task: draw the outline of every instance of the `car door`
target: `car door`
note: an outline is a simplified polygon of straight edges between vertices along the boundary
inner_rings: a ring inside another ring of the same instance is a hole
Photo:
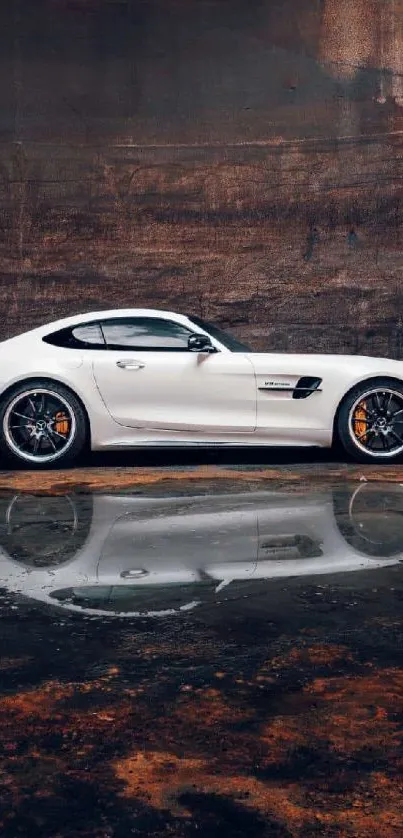
[[[246,355],[225,350],[208,353],[193,352],[188,349],[188,339],[192,332],[181,324],[167,318],[138,316],[109,319],[101,322],[106,345],[104,350],[93,354],[93,372],[96,383],[107,409],[116,422],[127,427],[152,429],[227,432],[254,432],[256,425],[256,386],[253,366]]]

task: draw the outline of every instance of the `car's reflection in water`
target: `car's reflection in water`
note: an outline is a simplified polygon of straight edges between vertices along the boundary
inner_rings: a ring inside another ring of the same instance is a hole
[[[112,495],[42,497],[22,495],[0,500],[0,586],[33,599],[74,611],[110,616],[165,616],[191,610],[204,603],[253,594],[271,579],[345,573],[395,564],[403,559],[403,489],[397,485],[380,488],[364,483],[318,493],[264,492],[177,497],[151,497]]]

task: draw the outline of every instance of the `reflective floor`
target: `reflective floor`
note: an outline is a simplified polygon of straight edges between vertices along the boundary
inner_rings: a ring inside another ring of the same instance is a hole
[[[15,492],[0,496],[0,781],[0,835],[65,837],[188,836],[399,836],[403,834],[402,728],[403,485],[362,481],[329,485],[288,481],[286,489],[226,480],[224,484],[159,486],[135,493],[78,493],[41,496]]]

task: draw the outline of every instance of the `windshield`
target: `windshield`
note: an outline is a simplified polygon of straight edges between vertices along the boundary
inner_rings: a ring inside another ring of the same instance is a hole
[[[242,343],[213,324],[205,321],[201,318],[192,315],[188,315],[188,319],[196,325],[206,331],[211,336],[216,339],[228,349],[234,352],[241,352],[243,353],[252,351],[250,347]]]

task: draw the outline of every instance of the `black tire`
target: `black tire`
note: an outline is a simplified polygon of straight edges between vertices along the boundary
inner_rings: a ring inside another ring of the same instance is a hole
[[[357,462],[386,464],[403,461],[403,384],[391,378],[379,378],[363,382],[353,388],[343,401],[339,410],[337,425],[337,432],[339,440],[346,453]],[[358,418],[357,411],[361,411]]]
[[[86,447],[88,436],[88,421],[84,408],[76,396],[64,385],[48,379],[36,379],[21,382],[8,392],[0,404],[0,462],[9,465],[37,469],[63,467],[76,463]]]

